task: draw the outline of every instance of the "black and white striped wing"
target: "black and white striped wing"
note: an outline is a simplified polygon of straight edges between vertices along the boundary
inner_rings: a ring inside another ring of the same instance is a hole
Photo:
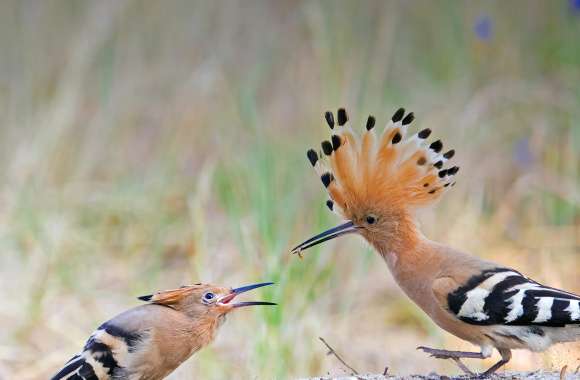
[[[542,285],[509,268],[495,268],[481,273],[470,278],[468,282],[448,295],[447,300],[450,311],[463,321],[471,324],[482,325],[531,325],[555,327],[563,327],[567,325],[580,325],[580,296],[560,290]]]
[[[62,369],[55,375],[50,380],[80,380],[84,379],[89,380],[100,380],[97,376],[92,366],[86,359],[83,355],[75,355],[72,359],[68,361]]]
[[[127,377],[123,364],[126,364],[127,358],[136,348],[143,336],[136,333],[129,332],[117,326],[109,321],[100,326],[91,336],[86,343],[81,354],[75,356],[50,380],[99,380],[122,379]]]

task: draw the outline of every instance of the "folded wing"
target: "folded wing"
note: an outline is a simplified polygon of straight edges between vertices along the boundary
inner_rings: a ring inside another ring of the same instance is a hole
[[[564,291],[546,286],[532,280],[518,272],[507,268],[496,268],[490,270],[486,270],[470,278],[466,284],[456,289],[448,295],[447,300],[449,310],[464,322],[477,325],[509,325],[520,326],[531,325],[555,327],[563,327],[567,325],[580,325],[580,296]]]

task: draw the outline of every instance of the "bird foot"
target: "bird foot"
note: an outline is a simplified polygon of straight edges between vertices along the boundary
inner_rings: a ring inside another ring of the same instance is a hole
[[[476,376],[476,374],[470,370],[461,360],[461,358],[482,358],[481,353],[468,352],[460,351],[452,351],[440,349],[436,349],[423,346],[419,346],[417,349],[421,350],[429,355],[438,359],[449,359],[453,360],[462,371],[470,376]]]
[[[436,349],[423,346],[420,346],[416,348],[429,354],[433,357],[441,359],[466,358],[483,359],[482,354],[477,352],[453,351],[440,349]]]

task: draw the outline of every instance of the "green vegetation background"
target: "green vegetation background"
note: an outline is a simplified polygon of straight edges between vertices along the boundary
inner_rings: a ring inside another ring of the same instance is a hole
[[[383,262],[358,239],[351,236],[308,252],[302,261],[287,254],[293,244],[339,222],[326,208],[323,188],[304,156],[306,150],[328,136],[321,113],[345,105],[357,130],[371,112],[381,126],[398,106],[415,111],[417,128],[428,127],[457,153],[455,160],[461,167],[457,185],[438,205],[420,214],[424,231],[431,238],[520,269],[540,281],[579,293],[580,233],[580,6],[577,1],[320,1],[162,1],[5,1],[0,4],[0,379],[45,379],[77,351],[94,328],[120,311],[139,304],[136,296],[199,281],[235,286],[267,279],[278,283],[256,297],[280,302],[278,307],[240,311],[229,317],[216,342],[175,372],[170,379],[279,379],[344,372],[316,338],[321,335],[359,371],[381,373],[386,365],[395,373],[457,372],[451,364],[432,360],[414,349],[419,345],[444,345],[449,348],[473,348],[435,327],[397,288]],[[579,364],[579,344],[556,347],[545,355],[517,352],[509,370]]]

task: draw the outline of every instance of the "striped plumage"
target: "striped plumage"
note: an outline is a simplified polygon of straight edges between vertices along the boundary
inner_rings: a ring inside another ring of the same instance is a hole
[[[454,149],[443,153],[443,143],[439,140],[428,142],[432,130],[426,128],[414,133],[408,132],[415,116],[400,108],[382,130],[376,127],[375,117],[369,116],[362,137],[349,126],[345,109],[338,109],[337,124],[331,111],[325,114],[326,122],[332,131],[330,140],[321,142],[322,152],[312,149],[307,152],[307,157],[319,176],[330,197],[326,205],[347,222],[308,239],[292,250],[299,255],[303,250],[345,234],[358,234],[368,241],[384,259],[399,286],[440,327],[460,338],[480,346],[481,352],[451,351],[418,347],[436,358],[452,359],[466,372],[471,373],[460,359],[465,358],[483,359],[491,356],[494,347],[503,358],[483,374],[489,375],[509,361],[512,349],[523,348],[541,352],[554,343],[580,340],[580,323],[579,296],[542,285],[509,268],[505,268],[430,240],[421,233],[415,219],[415,209],[432,203],[453,186],[459,167],[447,165],[455,153]]]
[[[449,309],[464,322],[479,325],[495,325],[561,327],[580,323],[580,296],[540,284],[514,270],[507,268],[497,268],[490,270],[485,270],[481,274],[473,276],[467,283],[448,295]]]
[[[130,371],[125,368],[127,364],[124,359],[131,353],[135,351],[140,345],[148,341],[149,333],[144,331],[140,332],[133,332],[117,325],[117,321],[114,319],[100,326],[90,337],[86,343],[81,354],[76,355],[51,379],[56,380],[64,379],[71,380],[87,380],[120,379],[129,378]]]
[[[274,305],[273,303],[257,301],[245,302],[231,302],[236,296],[249,290],[268,285],[273,283],[261,283],[233,289],[201,284],[196,284],[141,297],[139,298],[150,303],[127,310],[101,325],[90,337],[84,347],[82,352],[68,361],[51,380],[162,380],[193,354],[211,342],[228,313],[239,307],[258,305]]]

